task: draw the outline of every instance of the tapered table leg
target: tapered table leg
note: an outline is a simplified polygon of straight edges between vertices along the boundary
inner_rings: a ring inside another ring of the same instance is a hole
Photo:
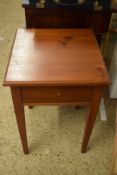
[[[18,127],[19,131],[22,144],[24,153],[27,154],[29,153],[28,145],[27,141],[26,128],[25,120],[24,107],[22,101],[20,88],[18,87],[11,87],[11,92],[14,106],[16,117]]]
[[[93,129],[97,114],[99,107],[100,102],[102,94],[102,89],[97,89],[99,88],[95,89],[92,102],[90,106],[90,108],[88,116],[87,115],[85,126],[83,139],[81,151],[83,153],[85,153],[87,148],[88,143],[92,130]]]

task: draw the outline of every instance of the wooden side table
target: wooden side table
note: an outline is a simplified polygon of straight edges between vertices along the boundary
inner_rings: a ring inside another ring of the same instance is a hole
[[[80,103],[87,103],[90,107],[89,113],[86,120],[82,145],[82,153],[86,152],[87,145],[93,128],[100,101],[102,94],[103,88],[109,84],[110,82],[105,66],[94,35],[91,29],[18,29],[11,56],[8,66],[4,82],[4,86],[10,86],[16,115],[16,117],[23,148],[25,154],[29,153],[27,141],[25,121],[24,110],[24,105],[34,106],[37,105],[59,105],[68,104],[76,105]]]

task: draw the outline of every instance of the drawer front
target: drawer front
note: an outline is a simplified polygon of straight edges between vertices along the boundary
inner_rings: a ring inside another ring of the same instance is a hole
[[[23,101],[23,103],[56,103],[67,103],[84,102],[90,102],[92,101],[93,91],[94,88],[92,87],[68,87],[60,86],[56,87],[58,86],[54,87],[22,87],[21,89]]]

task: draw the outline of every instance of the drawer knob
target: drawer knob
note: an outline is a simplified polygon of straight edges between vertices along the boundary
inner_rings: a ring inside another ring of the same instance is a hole
[[[58,91],[57,94],[57,96],[60,96],[61,94],[62,93]]]

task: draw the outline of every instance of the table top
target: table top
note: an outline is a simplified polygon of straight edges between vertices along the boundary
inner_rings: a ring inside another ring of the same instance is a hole
[[[92,30],[90,29],[18,29],[16,35],[13,48],[7,69],[5,78],[4,85],[11,86],[24,86],[35,85],[33,86],[42,85],[106,85],[110,83],[110,81],[106,69],[105,65]]]

